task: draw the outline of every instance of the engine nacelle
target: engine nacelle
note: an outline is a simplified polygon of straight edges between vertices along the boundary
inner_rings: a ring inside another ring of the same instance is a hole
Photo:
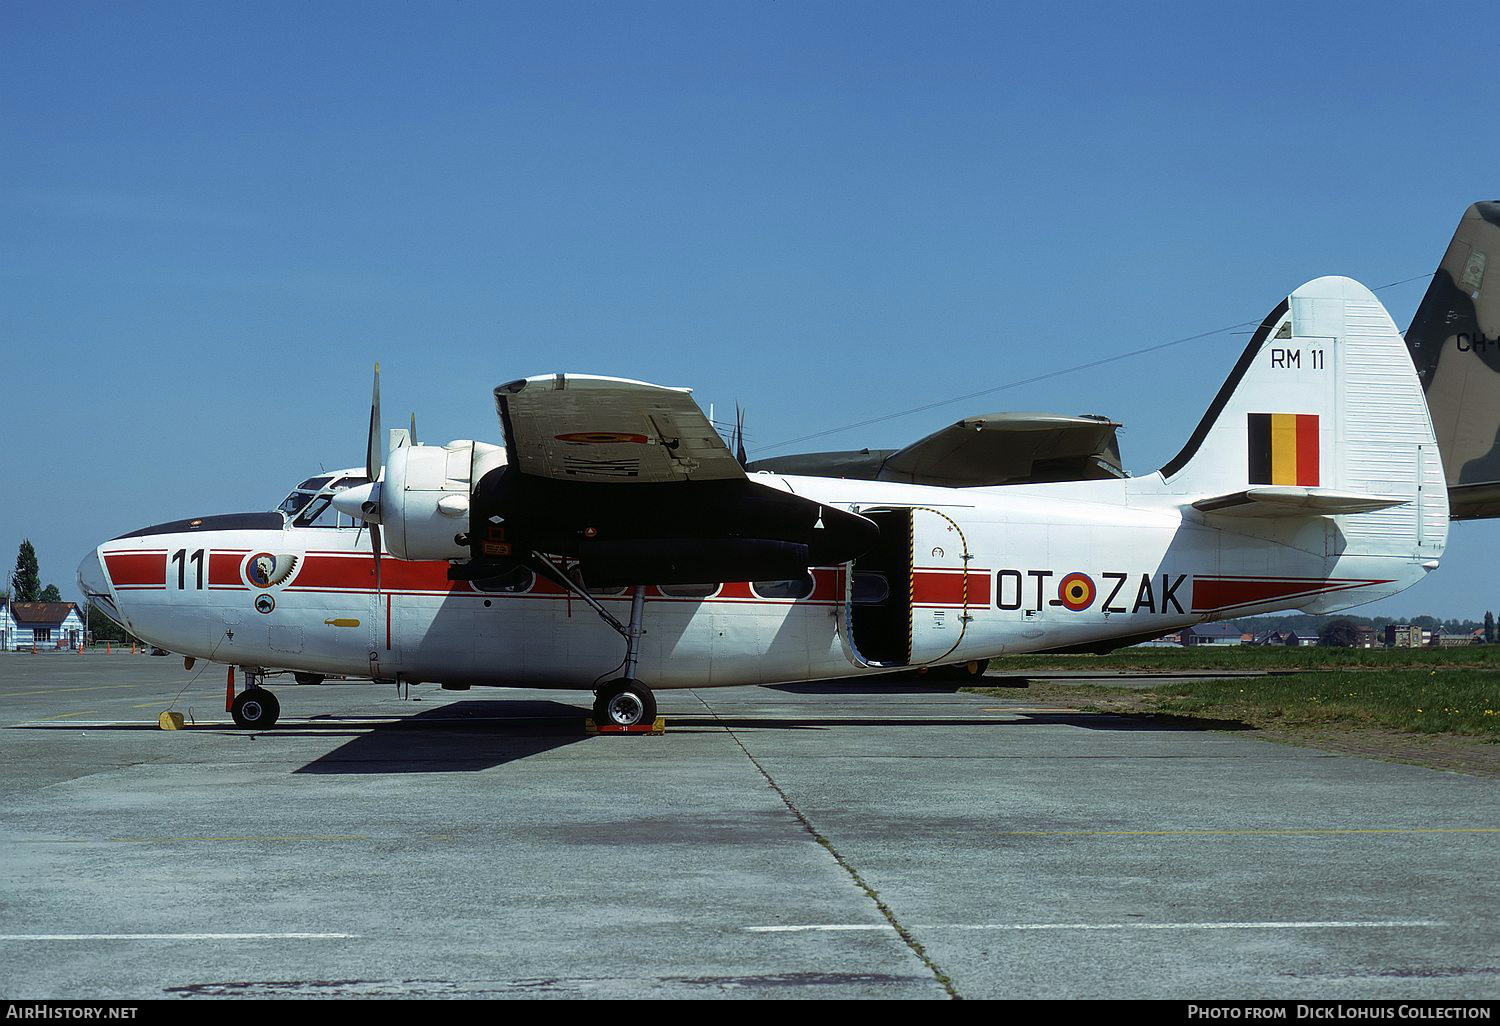
[[[453,560],[469,558],[470,552],[467,543],[472,482],[507,462],[504,447],[464,439],[440,446],[402,444],[406,432],[394,432],[380,491],[380,515],[386,547],[394,557],[405,560]]]

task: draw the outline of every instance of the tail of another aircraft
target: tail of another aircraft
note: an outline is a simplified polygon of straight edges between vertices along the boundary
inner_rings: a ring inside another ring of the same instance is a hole
[[[1323,277],[1299,287],[1265,318],[1183,450],[1160,471],[1163,487],[1205,513],[1236,517],[1297,517],[1357,514],[1340,518],[1341,551],[1432,556],[1440,554],[1446,541],[1448,508],[1441,461],[1423,393],[1402,338],[1383,306],[1367,288],[1346,277]]]
[[[1500,517],[1500,287],[1493,282],[1500,269],[1487,267],[1490,262],[1500,262],[1500,200],[1473,203],[1465,213],[1405,337],[1426,397],[1441,453],[1454,519]]]

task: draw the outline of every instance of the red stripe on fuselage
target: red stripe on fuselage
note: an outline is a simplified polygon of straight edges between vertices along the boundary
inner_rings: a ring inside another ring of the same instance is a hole
[[[1382,580],[1265,578],[1245,577],[1231,578],[1194,577],[1192,587],[1191,611],[1203,612],[1239,606],[1252,605],[1299,596],[1308,596],[1391,582]]]
[[[231,588],[248,589],[241,577],[241,566],[245,556],[249,554],[249,550],[227,550],[223,551],[211,550],[209,556],[208,581],[210,588]]]
[[[120,552],[104,554],[104,562],[111,582],[118,588],[151,587],[164,587],[166,582],[166,550],[147,552]]]
[[[949,570],[943,571],[918,569],[913,572],[913,592],[912,601],[914,605],[975,605],[988,606],[990,599],[990,576],[988,571],[971,570],[966,576],[962,571]]]
[[[356,555],[344,556],[316,555],[309,553],[286,591],[331,590],[373,591],[375,587],[375,561],[373,556]],[[382,590],[447,593],[469,590],[467,583],[448,581],[446,562],[415,562],[386,557],[380,561],[380,582]]]

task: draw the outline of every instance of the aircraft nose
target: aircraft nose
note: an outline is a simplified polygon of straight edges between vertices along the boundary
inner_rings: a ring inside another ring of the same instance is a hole
[[[85,556],[78,566],[77,581],[80,590],[86,597],[109,596],[109,586],[99,550],[95,549]]]

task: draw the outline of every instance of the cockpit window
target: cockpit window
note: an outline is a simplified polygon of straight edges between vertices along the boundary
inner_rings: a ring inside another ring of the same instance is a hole
[[[332,508],[331,499],[334,494],[349,488],[369,484],[369,478],[362,474],[331,474],[306,479],[275,508],[285,515],[291,526],[302,527],[337,528],[358,526],[356,521]]]
[[[340,527],[337,511],[332,507],[330,498],[325,495],[319,495],[299,514],[295,516],[292,522],[294,526],[303,527]]]
[[[276,508],[289,517],[294,517],[316,497],[314,493],[295,490]]]

